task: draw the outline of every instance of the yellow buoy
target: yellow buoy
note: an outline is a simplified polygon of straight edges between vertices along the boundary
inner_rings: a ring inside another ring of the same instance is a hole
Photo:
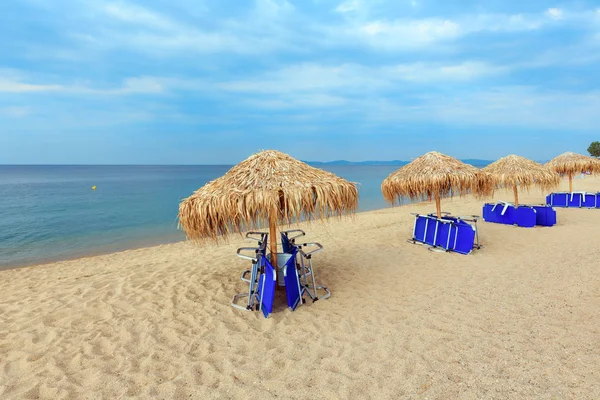
[[[96,186],[92,186],[92,190],[96,190]]]

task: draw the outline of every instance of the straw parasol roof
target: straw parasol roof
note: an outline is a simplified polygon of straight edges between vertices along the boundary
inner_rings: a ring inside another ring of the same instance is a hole
[[[341,216],[347,212],[355,212],[358,204],[358,192],[356,185],[329,172],[310,166],[279,151],[267,150],[253,155],[232,168],[223,176],[208,183],[180,203],[179,212],[179,224],[189,238],[194,240],[211,239],[217,241],[224,235],[258,227],[268,221],[271,226],[279,222],[290,222],[301,217],[323,219],[332,216]]]
[[[566,152],[549,161],[545,165],[562,175],[573,175],[587,172],[596,173],[600,173],[600,160],[595,158],[571,152]]]
[[[388,202],[392,203],[404,196],[408,197],[413,200],[432,195],[439,199],[440,196],[457,194],[461,195],[471,192],[480,195],[489,195],[493,190],[491,178],[477,168],[446,155],[433,151],[421,156],[389,175],[382,183],[381,187],[384,197]]]
[[[493,177],[496,187],[513,187],[518,186],[522,188],[529,188],[534,185],[539,187],[544,190],[551,189],[559,185],[560,181],[560,177],[552,170],[538,163],[520,156],[514,155],[509,155],[496,161],[481,170],[487,172]]]

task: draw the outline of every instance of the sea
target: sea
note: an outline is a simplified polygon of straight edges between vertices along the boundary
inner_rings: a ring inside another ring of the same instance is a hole
[[[231,166],[204,165],[200,166],[0,166],[0,269],[37,264],[185,240],[184,232],[178,230],[177,215],[180,201],[208,182],[223,175]],[[358,184],[359,194],[359,212],[388,207],[381,194],[380,183],[399,165],[319,165],[319,167]]]

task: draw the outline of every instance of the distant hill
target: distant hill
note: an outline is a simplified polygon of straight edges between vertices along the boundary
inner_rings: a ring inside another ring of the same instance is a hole
[[[474,159],[463,159],[462,162],[478,167],[484,167],[492,163],[493,161],[488,160]]]
[[[311,165],[315,166],[324,165],[329,165],[352,166],[402,166],[407,164],[411,161],[394,160],[388,161],[356,161],[338,160],[333,161],[324,162],[320,161],[303,161]],[[465,159],[460,161],[462,161],[468,164],[478,167],[483,167],[489,165],[492,161],[487,160],[473,159]]]
[[[321,161],[304,161],[307,163],[314,166],[323,165],[339,165],[343,166],[350,165],[363,166],[367,165],[371,166],[386,165],[396,165],[400,166],[405,165],[409,162],[397,160],[387,161],[357,161],[337,160],[334,161],[323,162]]]

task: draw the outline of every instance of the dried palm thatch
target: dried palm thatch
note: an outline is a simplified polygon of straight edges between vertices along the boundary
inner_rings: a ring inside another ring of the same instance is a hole
[[[574,175],[587,172],[594,173],[600,173],[600,160],[595,158],[571,152],[565,152],[546,163],[545,165],[561,175],[567,175],[569,178],[569,191],[572,192],[572,180]]]
[[[280,152],[268,150],[253,155],[232,168],[223,176],[208,183],[180,203],[179,212],[179,223],[189,239],[196,240],[211,239],[217,242],[228,234],[242,231],[260,226],[268,222],[271,229],[271,240],[276,241],[274,228],[280,222],[290,222],[303,217],[309,219],[314,218],[323,219],[332,216],[341,216],[348,212],[355,212],[358,204],[358,191],[356,185],[331,173],[308,165]]]
[[[404,197],[408,197],[413,200],[422,198],[426,196],[435,198],[438,215],[441,216],[440,203],[440,197],[473,193],[479,196],[491,195],[493,188],[493,182],[490,177],[477,168],[446,155],[433,151],[419,157],[388,176],[382,183],[381,188],[385,199],[392,204]]]
[[[515,197],[515,205],[518,205],[518,192],[517,187],[528,189],[534,185],[544,190],[548,190],[557,186],[560,182],[560,178],[557,173],[546,167],[534,161],[515,155],[510,155],[500,159],[482,169],[493,177],[496,187],[501,188],[513,188],[513,192]]]

